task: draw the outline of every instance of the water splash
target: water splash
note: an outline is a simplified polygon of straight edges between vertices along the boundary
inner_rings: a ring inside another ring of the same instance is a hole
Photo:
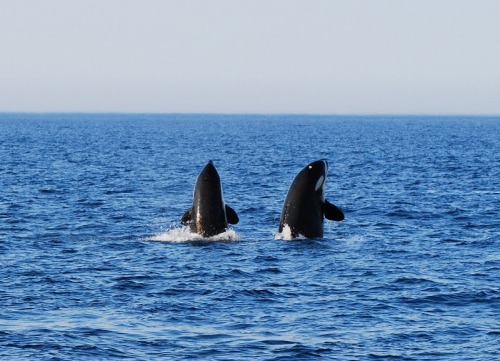
[[[367,241],[365,235],[357,234],[355,234],[347,237],[338,238],[339,241],[343,241],[349,243],[359,243]]]
[[[225,242],[240,241],[240,236],[234,230],[228,229],[224,232],[211,237],[204,237],[198,234],[193,232],[187,226],[183,226],[170,229],[169,231],[146,238],[151,241],[170,242],[187,242],[206,241]]]
[[[295,240],[302,240],[307,238],[300,234],[296,237],[293,237],[292,231],[290,227],[286,224],[285,224],[282,231],[275,234],[274,233],[275,240],[288,240],[286,241]]]

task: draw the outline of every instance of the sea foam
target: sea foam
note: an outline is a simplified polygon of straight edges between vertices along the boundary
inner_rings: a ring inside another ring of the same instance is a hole
[[[219,242],[223,242],[240,241],[240,236],[234,230],[228,229],[224,232],[211,237],[204,237],[198,234],[191,231],[189,227],[182,226],[171,229],[169,231],[152,236],[146,239],[151,241],[170,242],[195,242],[199,241],[208,242],[212,241]]]

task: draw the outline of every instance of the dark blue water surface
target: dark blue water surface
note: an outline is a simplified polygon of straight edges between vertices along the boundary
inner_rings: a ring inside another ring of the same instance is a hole
[[[0,359],[80,360],[93,359],[305,360],[322,358],[336,360],[496,360],[500,349],[500,117],[378,117],[92,114],[0,114]],[[347,219],[341,223],[325,222],[325,239],[286,241],[276,236],[283,201],[294,175],[308,163],[324,157],[330,164],[326,198],[343,209]],[[191,239],[178,221],[190,206],[195,178],[209,159],[214,161],[223,182],[226,201],[241,217],[228,241]]]

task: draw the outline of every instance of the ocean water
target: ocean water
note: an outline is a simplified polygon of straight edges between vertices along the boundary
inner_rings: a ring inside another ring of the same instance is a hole
[[[0,359],[75,360],[115,359],[216,360],[497,360],[500,349],[500,117],[457,117],[377,116],[65,114],[0,114]],[[306,164],[319,158],[330,161],[325,197],[345,211],[345,222],[326,222],[324,239],[283,240],[277,233],[282,204],[292,179]],[[208,239],[194,236],[180,226],[180,217],[191,206],[193,187],[198,174],[209,159],[214,161],[222,180],[226,203],[236,210],[241,221],[220,238]]]

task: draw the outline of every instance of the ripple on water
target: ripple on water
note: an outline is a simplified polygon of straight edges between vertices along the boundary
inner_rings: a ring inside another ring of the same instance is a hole
[[[22,114],[0,114],[0,359],[157,359],[230,360],[234,359],[443,360],[494,360],[499,352],[498,234],[500,174],[498,166],[499,126],[498,118],[428,117],[352,117],[273,115]],[[291,239],[285,233],[277,234],[282,204],[293,176],[306,164],[321,157],[331,161],[325,197],[342,208],[347,218],[342,222],[325,221],[324,239]],[[205,239],[176,223],[192,202],[193,186],[199,171],[209,158],[215,161],[223,183],[225,200],[237,211],[241,221],[222,235]]]

